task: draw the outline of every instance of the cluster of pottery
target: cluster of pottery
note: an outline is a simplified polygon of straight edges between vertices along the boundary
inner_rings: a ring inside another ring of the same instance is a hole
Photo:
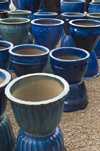
[[[13,4],[20,10],[8,11],[9,9],[9,2],[5,0],[5,7],[0,12],[0,38],[3,40],[0,40],[0,97],[1,101],[0,104],[0,138],[3,138],[0,141],[0,151],[35,151],[39,150],[44,151],[64,151],[64,142],[62,133],[59,126],[63,111],[67,112],[80,110],[86,107],[88,103],[88,99],[86,87],[83,79],[99,76],[99,68],[97,58],[100,55],[99,46],[100,26],[100,22],[98,21],[100,17],[99,13],[94,13],[94,5],[99,4],[99,2],[90,3],[89,8],[89,15],[84,14],[85,6],[85,0],[62,0],[60,3],[60,0],[33,0],[29,1],[25,0],[13,0]],[[6,108],[7,98],[10,100],[14,116],[20,128],[17,139],[17,143],[14,136],[9,118],[4,112]],[[11,78],[10,70],[16,74],[16,78],[10,82]],[[61,47],[56,49],[56,47],[60,40],[61,38]],[[33,44],[33,39],[35,39],[35,44]],[[6,146],[4,144],[6,138]],[[97,11],[97,5],[95,9]],[[8,6],[7,8],[6,2]]]

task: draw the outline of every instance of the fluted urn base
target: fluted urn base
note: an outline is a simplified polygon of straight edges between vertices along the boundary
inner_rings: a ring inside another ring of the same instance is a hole
[[[84,81],[81,82],[81,83],[70,85],[70,90],[66,98],[65,97],[64,106],[64,112],[68,112],[75,111],[83,109],[87,106],[88,102],[88,97],[87,92]]]
[[[7,115],[4,113],[0,118],[0,151],[16,151],[16,140],[14,136],[11,124],[9,119]]]
[[[64,151],[64,142],[62,133],[60,127],[58,126],[53,133],[47,136],[41,137],[34,136],[26,134],[22,129],[20,129],[18,134],[17,141],[17,151]]]

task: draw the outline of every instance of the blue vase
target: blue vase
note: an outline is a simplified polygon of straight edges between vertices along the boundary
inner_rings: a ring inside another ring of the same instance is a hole
[[[20,45],[16,46],[11,49],[10,48],[9,54],[10,52],[10,60],[15,73],[18,76],[20,76],[31,73],[43,72],[43,70],[44,70],[47,63],[49,53],[49,49],[48,49],[45,47],[36,45],[28,44],[23,44],[25,45]]]
[[[16,9],[20,9],[18,2],[18,0],[12,0],[13,3],[16,8]]]
[[[9,12],[9,1],[7,0],[1,0],[0,3],[0,10],[8,10]]]
[[[99,72],[98,61],[97,63],[97,59],[96,56],[94,60],[94,55],[91,55],[91,53],[96,53],[94,52],[93,52],[99,40],[100,32],[100,22],[95,20],[83,19],[76,19],[78,20],[73,20],[69,22],[70,24],[70,31],[73,42],[76,48],[77,47],[82,48],[86,50],[90,53],[90,57],[88,66],[85,76],[87,78],[94,77],[98,76]],[[88,77],[88,72],[89,73],[92,73],[90,74],[89,75]]]
[[[4,40],[12,42],[15,46],[16,45],[23,44],[24,43],[27,36],[28,32],[30,28],[30,20],[26,18],[8,18],[4,19],[1,19],[0,22],[0,31],[2,36]]]
[[[62,34],[61,41],[61,47],[74,47],[74,45],[72,39],[70,35],[70,26],[69,21],[75,19],[81,19],[86,17],[86,15],[82,13],[72,12],[66,12],[61,14],[61,18],[63,19],[64,23],[63,29],[64,27],[64,33],[66,34]]]
[[[47,10],[44,3],[44,0],[41,0],[41,4],[39,9],[38,12],[47,12]]]
[[[68,12],[77,12],[84,13],[85,7],[85,5],[86,1],[84,0],[64,0],[60,2],[61,12],[61,13]]]
[[[25,134],[25,133],[21,128],[19,131],[17,141],[17,151],[33,151],[31,150],[38,151],[36,150],[41,151],[64,151],[64,142],[62,133],[60,127],[56,127],[53,133],[47,136],[43,137],[32,136]],[[27,149],[26,147],[27,145]]]
[[[91,2],[89,5],[89,13],[100,13],[100,1],[98,2]]]

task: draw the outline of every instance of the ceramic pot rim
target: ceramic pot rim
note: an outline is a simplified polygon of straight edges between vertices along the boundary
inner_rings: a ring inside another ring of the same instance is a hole
[[[0,20],[0,24],[4,24],[4,25],[20,25],[20,24],[25,24],[30,22],[30,19],[27,19],[27,18],[5,18]],[[9,21],[12,21],[12,22],[9,22]],[[20,22],[17,22],[17,21],[20,21]],[[16,22],[13,22],[16,21]],[[22,21],[22,22],[21,22]]]
[[[47,16],[54,16],[59,14],[55,12],[37,12],[33,14],[35,15],[33,16],[41,16],[41,17],[46,15]]]
[[[100,18],[100,14],[100,13],[90,13],[86,15],[89,17],[94,18]],[[95,16],[96,14],[97,16]],[[99,15],[99,16],[98,16],[98,15]]]
[[[9,12],[6,10],[0,10],[0,14],[7,13]]]
[[[55,102],[59,100],[65,96],[66,96],[69,91],[69,85],[67,81],[61,77],[56,75],[44,73],[33,73],[35,74],[30,74],[24,75],[13,80],[9,83],[5,89],[5,93],[7,97],[9,100],[18,104],[29,105],[36,105],[36,106],[49,104]],[[62,93],[61,93],[57,96],[51,99],[43,101],[35,102],[31,102],[27,100],[27,101],[16,99],[18,98],[13,97],[13,95],[11,95],[10,90],[13,85],[18,81],[24,78],[27,78],[32,76],[46,76],[51,78],[56,79],[62,83],[64,87],[64,89]]]
[[[51,51],[49,55],[50,57],[60,62],[63,62],[70,63],[83,61],[88,59],[90,56],[89,52],[83,49],[75,47],[60,47],[62,48],[58,48],[51,50]],[[52,55],[52,53],[58,50],[63,50],[61,49],[66,50],[64,49],[68,50],[71,49],[72,50],[76,50],[84,52],[86,55],[86,57],[82,58],[83,59],[73,60],[64,60],[57,58]]]
[[[59,19],[47,18],[42,18],[38,19],[35,19],[31,21],[31,24],[34,25],[38,26],[51,27],[58,26],[64,24],[64,21]],[[60,23],[50,24],[41,24],[35,23],[38,21],[46,21],[53,22],[53,21],[57,22],[58,21]]]
[[[3,1],[0,1],[0,3],[3,3],[1,4],[5,3],[9,3],[9,1],[5,1],[7,0]]]
[[[12,15],[13,13],[13,15],[16,14],[17,15],[18,14],[22,15],[26,14],[30,14],[31,16],[32,12],[31,11],[25,10],[18,10],[14,11],[8,11],[8,14]]]
[[[96,6],[100,5],[100,1],[98,2],[90,2],[89,5],[96,5]]]
[[[5,51],[13,47],[13,44],[12,43],[8,41],[0,40],[0,45],[1,47],[3,43],[5,45],[6,44],[11,45],[9,47],[2,49],[0,49],[0,53],[1,51]],[[5,47],[5,46],[4,45],[4,47]]]
[[[31,57],[36,57],[43,56],[49,54],[49,52],[50,52],[48,48],[40,45],[30,44],[23,44],[15,46],[9,50],[9,53],[14,56],[18,57],[22,57],[26,58]],[[15,51],[20,49],[24,49],[22,48],[28,49],[32,48],[33,49],[39,49],[43,51],[45,52],[43,54],[33,55],[27,55],[14,53],[13,51],[15,48]],[[44,50],[45,50],[46,51],[44,51]]]
[[[90,29],[100,27],[100,22],[96,20],[90,19],[76,19],[69,21],[69,23],[71,26],[83,28],[92,28]],[[97,25],[88,26],[75,24],[75,23],[80,22],[82,23],[82,20],[84,23],[84,21],[88,22],[92,22],[93,23]],[[97,23],[99,24],[96,24]]]
[[[3,69],[0,69],[0,74],[4,74],[5,76],[4,82],[0,84],[0,90],[3,86],[4,87],[10,82],[11,78],[11,77],[10,73]],[[1,76],[0,77],[3,79]]]
[[[85,17],[86,15],[86,14],[75,12],[65,12],[61,14],[61,16],[66,17],[72,17],[73,18],[72,14],[73,15],[73,14],[76,15],[76,16],[73,16],[78,18],[79,17]],[[78,16],[77,15],[80,15]]]
[[[85,0],[81,0],[71,1],[67,0],[69,1],[65,0],[67,1],[62,1],[59,3],[63,3],[72,4],[76,3],[74,4],[79,3],[86,3],[86,1]]]

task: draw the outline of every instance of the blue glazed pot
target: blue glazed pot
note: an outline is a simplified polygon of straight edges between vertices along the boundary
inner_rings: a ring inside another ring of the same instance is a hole
[[[84,13],[85,7],[85,5],[86,1],[84,0],[62,0],[60,3],[61,9],[61,13],[68,12],[77,12]]]
[[[25,18],[7,18],[5,19],[1,19],[0,22],[0,31],[2,36],[4,40],[12,42],[14,45],[22,44],[24,43],[27,36],[28,32],[30,28],[30,20]]]
[[[99,40],[100,32],[100,22],[95,20],[83,19],[76,19],[78,20],[73,20],[69,22],[70,24],[70,30],[71,36],[75,46],[76,47],[82,48],[88,51],[88,52],[92,52],[92,50],[95,56],[95,54],[93,50],[96,46]],[[97,59],[96,57],[93,61],[92,55],[90,55],[89,63],[88,65],[87,72],[86,71],[85,77],[90,78],[90,77],[94,77],[98,76],[99,72],[98,61],[97,63]],[[88,74],[88,73],[92,73],[91,74],[91,75],[89,74],[89,77]],[[97,68],[98,66],[98,70]]]
[[[89,5],[89,13],[100,13],[100,1],[98,2],[91,2]]]
[[[18,0],[12,0],[12,1],[14,5],[17,9],[20,9],[18,2]]]
[[[63,25],[64,31],[66,35],[63,34],[61,38],[61,47],[73,47],[74,45],[72,39],[70,35],[70,26],[69,21],[75,19],[81,19],[86,17],[86,15],[82,13],[72,12],[64,12],[66,13],[62,13],[61,16],[64,22],[64,27]]]
[[[34,13],[34,15],[35,19],[44,18],[57,18],[58,14],[59,13],[51,12],[36,12],[38,13]]]
[[[87,18],[90,19],[99,20],[100,22],[100,13],[89,13],[88,15],[87,13]],[[96,54],[97,58],[100,58],[100,39],[99,41],[94,49],[94,50]]]
[[[51,51],[50,54],[50,63],[54,74],[57,75],[61,76],[62,77],[67,81],[68,81],[69,84],[75,84],[81,82],[83,77],[84,76],[87,69],[88,62],[89,56],[90,56],[88,52],[84,50],[79,48],[69,47],[61,47],[63,48],[58,48]],[[64,58],[59,58],[59,57],[63,57]],[[77,58],[78,57],[80,58]]]
[[[51,134],[55,129],[59,123],[61,119],[64,105],[64,100],[69,90],[69,86],[66,80],[58,76],[56,76],[52,74],[41,73],[37,73],[35,74],[30,74],[23,76],[17,78],[10,82],[10,84],[6,87],[5,91],[6,97],[10,100],[11,104],[14,114],[16,120],[20,128],[29,135],[33,135],[39,137],[45,136]]]
[[[24,45],[20,45],[16,46],[11,49],[10,48],[9,54],[10,52],[10,60],[12,64],[13,69],[17,76],[25,75],[26,74],[39,72],[43,72],[43,70],[44,70],[47,63],[49,53],[49,49],[48,49],[45,47],[36,45],[26,44]]]
[[[8,70],[10,61],[9,58],[9,49],[13,47],[13,44],[7,41],[2,41],[1,39],[0,44],[0,68],[7,70]]]
[[[33,151],[31,150],[38,151],[36,150],[45,151],[64,151],[64,142],[62,133],[60,127],[56,127],[56,128],[53,133],[48,136],[42,137],[30,136],[25,134],[21,128],[19,131],[17,141],[17,151],[20,151],[20,148],[22,149],[21,151]],[[27,145],[27,150],[26,148]]]
[[[41,2],[41,0],[18,0],[18,4],[20,8],[20,9],[24,10],[28,10],[33,12],[37,12],[40,6]]]
[[[41,4],[39,9],[38,12],[47,12],[47,10],[44,3],[44,0],[41,0]]]
[[[60,40],[63,29],[63,24],[65,23],[61,20],[57,19],[52,19],[46,18],[48,19],[43,18],[45,19],[41,18],[43,19],[36,19],[31,21],[32,27],[32,32],[34,36],[35,40],[38,45],[42,45],[50,49],[50,50],[54,48],[55,48],[59,41]]]
[[[0,10],[9,10],[9,1],[7,0],[1,0],[0,3]]]
[[[3,114],[6,108],[7,103],[7,99],[4,92],[5,88],[10,81],[11,79],[11,75],[6,71],[2,69],[0,69],[0,116]]]

